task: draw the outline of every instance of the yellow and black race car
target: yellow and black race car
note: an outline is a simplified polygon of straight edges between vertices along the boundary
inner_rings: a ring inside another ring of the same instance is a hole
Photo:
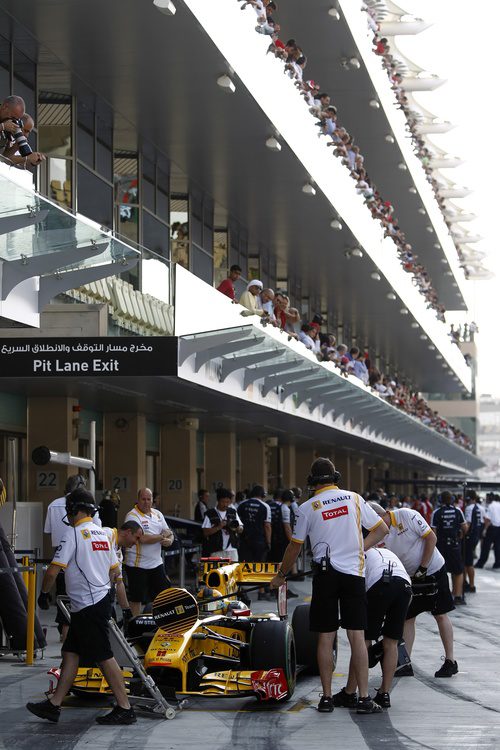
[[[251,695],[262,701],[285,701],[293,695],[298,671],[304,669],[317,675],[316,649],[317,635],[309,631],[309,604],[296,606],[290,625],[286,613],[286,586],[282,587],[278,597],[278,613],[255,614],[237,597],[243,586],[266,584],[275,576],[278,565],[273,563],[236,563],[210,559],[202,562],[199,591],[197,598],[184,589],[173,588],[162,591],[154,601],[152,614],[135,617],[129,625],[127,638],[142,658],[144,668],[167,698],[192,695],[201,696],[247,697]],[[80,668],[72,690],[79,694],[109,693],[109,689],[99,669]],[[136,695],[144,686],[128,672],[125,676],[129,691]]]

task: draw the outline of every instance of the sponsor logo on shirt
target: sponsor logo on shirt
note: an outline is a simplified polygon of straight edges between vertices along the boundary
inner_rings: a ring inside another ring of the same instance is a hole
[[[85,539],[89,539],[91,538],[91,534],[89,529],[82,529],[81,532],[83,538]]]
[[[312,502],[312,507],[315,511],[322,508],[322,503],[320,500],[316,500]]]
[[[329,510],[322,511],[322,516],[324,520],[329,520],[337,518],[341,516],[348,515],[348,506],[344,506]]]
[[[320,509],[325,506],[328,505],[340,502],[345,502],[349,500],[349,496],[338,496],[336,497],[332,497],[321,500],[317,500],[313,501],[312,506],[313,509],[316,510]]]
[[[92,541],[92,549],[95,551],[109,551],[109,545],[108,541]]]

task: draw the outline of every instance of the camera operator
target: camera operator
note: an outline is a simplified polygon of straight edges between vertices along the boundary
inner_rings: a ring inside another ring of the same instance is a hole
[[[388,549],[378,547],[367,550],[365,554],[365,563],[366,567],[365,582],[367,594],[367,608],[368,624],[365,634],[367,645],[383,636],[381,644],[383,649],[382,664],[382,683],[373,700],[383,708],[389,708],[391,704],[389,693],[398,661],[398,643],[402,638],[408,608],[412,597],[411,580],[399,558]],[[352,664],[350,664],[347,685],[340,692],[333,696],[335,706],[352,707],[356,706],[356,681]]]
[[[462,538],[467,533],[468,525],[461,510],[452,504],[453,499],[450,492],[444,491],[441,495],[442,505],[434,511],[430,524],[436,534],[437,540],[437,548],[444,557],[447,572],[452,575],[452,593],[455,605],[466,604],[463,594],[464,562],[462,554]]]
[[[416,511],[406,508],[386,510],[376,503],[371,503],[373,509],[389,527],[389,533],[385,540],[385,546],[398,556],[412,580],[413,598],[408,610],[404,633],[407,651],[411,655],[415,634],[416,617],[423,612],[430,612],[436,620],[445,653],[444,663],[434,676],[438,678],[448,678],[458,673],[458,666],[453,654],[453,626],[447,613],[455,609],[447,575],[444,558],[436,547],[436,536],[423,517]],[[397,670],[397,676],[414,676],[411,663]]]
[[[339,604],[342,627],[346,629],[351,649],[352,666],[359,691],[359,699],[356,704],[357,712],[363,714],[380,713],[383,709],[368,696],[368,658],[364,632],[367,626],[364,551],[379,543],[388,532],[387,527],[358,493],[340,489],[337,485],[340,475],[328,458],[318,458],[313,462],[307,484],[314,489],[314,496],[299,507],[293,537],[286,550],[278,573],[271,582],[271,588],[278,588],[289,574],[305,540],[309,536],[313,559],[312,565],[314,572],[310,613],[310,630],[318,633],[317,657],[323,691],[318,707],[319,712],[331,712],[335,708],[332,695],[333,645],[339,625]],[[369,531],[363,544],[362,525]]]
[[[44,576],[38,603],[43,610],[49,607],[49,592],[61,568],[65,570],[66,585],[71,607],[71,621],[68,633],[62,648],[63,660],[60,677],[55,692],[44,701],[27,704],[28,710],[40,718],[55,722],[59,720],[61,703],[73,685],[81,659],[98,664],[116,699],[117,703],[110,713],[96,718],[98,724],[118,725],[136,723],[135,712],[129,703],[121,669],[113,656],[109,639],[109,620],[111,616],[111,603],[110,590],[119,570],[119,562],[104,530],[93,522],[92,518],[97,512],[93,495],[82,487],[78,487],[66,498],[66,511],[70,527],[61,542]]]
[[[26,139],[34,126],[34,122],[30,115],[25,114],[25,104],[23,98],[16,96],[8,96],[0,106],[0,148],[2,155],[16,165],[35,166],[45,159],[44,155],[38,152],[33,152]]]
[[[206,512],[202,525],[203,541],[203,555],[209,557],[228,557],[234,562],[238,562],[238,553],[239,537],[243,531],[243,525],[235,508],[231,506],[233,493],[228,488],[218,488],[216,492],[217,504],[215,508],[209,508]]]

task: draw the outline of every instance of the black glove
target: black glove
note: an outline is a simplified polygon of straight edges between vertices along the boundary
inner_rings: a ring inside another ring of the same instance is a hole
[[[419,567],[415,573],[412,578],[417,582],[421,581],[426,577],[427,573],[427,567],[421,566],[419,566]]]
[[[124,608],[126,609],[122,609],[122,626],[124,635],[126,636],[128,631],[128,627],[129,623],[132,618],[132,612],[130,608]]]
[[[40,609],[44,610],[48,610],[50,605],[51,599],[50,593],[41,591],[38,598],[37,602]]]

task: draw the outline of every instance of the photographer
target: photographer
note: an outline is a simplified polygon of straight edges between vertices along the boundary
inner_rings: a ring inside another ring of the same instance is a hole
[[[92,518],[97,512],[93,495],[81,486],[67,496],[66,507],[69,528],[57,549],[52,562],[45,573],[38,602],[41,609],[48,609],[50,599],[49,592],[61,568],[65,570],[66,585],[71,607],[71,621],[68,633],[62,648],[63,660],[60,677],[55,692],[44,701],[27,704],[28,710],[38,717],[57,723],[60,717],[62,701],[70,690],[77,674],[80,660],[98,664],[117,701],[111,712],[96,719],[98,724],[117,725],[136,723],[136,716],[129,702],[121,670],[113,655],[109,638],[109,620],[111,616],[111,604],[110,589],[119,571],[119,561],[105,531],[94,523]]]
[[[232,500],[232,491],[223,487],[216,490],[217,506],[207,510],[202,524],[203,542],[203,555],[207,557],[228,557],[234,562],[238,562],[238,552],[239,536],[243,530],[243,525],[235,508],[230,507]]]
[[[16,96],[8,96],[0,106],[0,148],[3,156],[8,159],[15,165],[36,166],[45,159],[44,155],[38,152],[33,152],[26,140],[34,126],[34,122],[30,115],[25,114],[25,104],[23,98]]]

